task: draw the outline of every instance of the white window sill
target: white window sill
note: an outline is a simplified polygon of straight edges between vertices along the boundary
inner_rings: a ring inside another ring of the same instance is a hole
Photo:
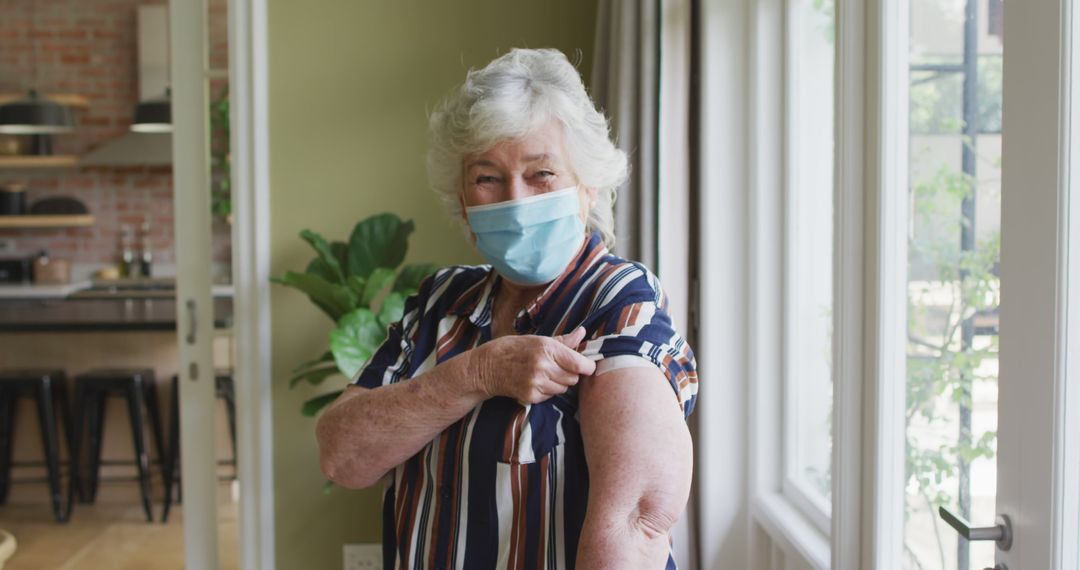
[[[814,570],[829,570],[831,565],[830,540],[780,493],[772,493],[756,497],[752,506],[752,517],[783,550],[797,555],[808,563]]]

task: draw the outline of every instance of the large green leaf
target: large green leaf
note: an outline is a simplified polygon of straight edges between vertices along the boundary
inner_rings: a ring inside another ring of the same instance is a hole
[[[302,363],[293,369],[291,373],[295,374],[307,368],[313,367],[320,364],[333,362],[333,356],[331,351],[327,350],[323,354],[316,358]]]
[[[335,364],[331,364],[328,366],[317,368],[312,368],[295,374],[289,381],[290,389],[302,381],[306,381],[310,384],[315,385],[321,384],[327,378],[340,373]]]
[[[338,327],[330,333],[330,348],[334,355],[335,361],[342,374],[348,378],[352,379],[382,342],[385,337],[383,330],[379,325],[375,316],[369,309],[361,307],[356,309],[345,315],[338,322]]]
[[[303,404],[302,409],[302,415],[309,417],[313,417],[322,409],[334,401],[343,391],[339,390],[310,399]]]
[[[331,283],[338,283],[337,275],[331,267],[320,257],[314,257],[305,268],[305,273],[316,275]]]
[[[331,272],[334,277],[333,282],[341,284],[345,283],[345,276],[337,258],[332,251],[331,247],[321,235],[308,229],[305,229],[300,232],[300,237],[312,246],[327,269]]]
[[[274,282],[295,288],[307,294],[311,300],[332,318],[336,321],[355,306],[358,300],[357,296],[347,287],[331,283],[318,275],[307,273],[298,273],[289,271],[282,278],[270,278]]]
[[[414,228],[412,221],[403,222],[397,215],[386,213],[367,218],[355,226],[349,240],[348,251],[348,272],[366,279],[377,267],[394,268],[398,267],[405,257],[408,237]]]
[[[411,294],[418,290],[423,280],[428,276],[432,274],[438,269],[437,265],[431,263],[407,264],[399,274],[395,282],[393,290],[405,294]]]
[[[405,298],[403,294],[398,292],[391,292],[383,301],[378,316],[378,320],[384,329],[388,328],[391,324],[398,321],[402,318],[404,310]]]
[[[395,278],[395,272],[391,269],[380,267],[374,270],[368,278],[360,301],[362,306],[369,306],[379,293],[383,291]]]
[[[363,299],[364,293],[366,286],[366,281],[361,277],[354,275],[349,275],[346,280],[347,285],[356,295],[358,299]],[[369,304],[361,301],[363,305]]]
[[[348,269],[348,247],[347,243],[340,241],[335,241],[330,244],[331,251],[338,262],[340,267],[345,271]]]

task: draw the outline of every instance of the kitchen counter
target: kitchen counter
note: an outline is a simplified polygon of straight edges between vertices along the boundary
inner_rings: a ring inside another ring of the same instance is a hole
[[[0,284],[0,299],[14,298],[25,299],[52,298],[63,298],[75,292],[91,287],[91,282],[88,280],[58,285],[10,284]]]
[[[176,329],[176,301],[170,298],[144,299],[0,299],[0,332],[53,332],[172,331]],[[230,328],[232,323],[232,299],[228,297],[216,297],[214,301],[214,326],[217,330]]]
[[[62,299],[74,294],[90,290],[93,286],[93,281],[85,280],[59,285],[11,284],[0,284],[0,300],[13,299]],[[233,285],[213,285],[212,290],[213,297],[230,297],[234,294]],[[162,295],[163,291],[155,291],[156,297],[169,296],[168,294]]]

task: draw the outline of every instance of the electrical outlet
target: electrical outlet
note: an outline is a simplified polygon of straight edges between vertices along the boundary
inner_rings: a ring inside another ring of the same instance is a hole
[[[361,543],[359,544],[348,544],[344,545],[343,550],[344,570],[383,570],[383,560],[382,545],[379,543]]]
[[[14,253],[16,246],[15,240],[12,238],[2,238],[0,241],[0,254],[9,254]]]

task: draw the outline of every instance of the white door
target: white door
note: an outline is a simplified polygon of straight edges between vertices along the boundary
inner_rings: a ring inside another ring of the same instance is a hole
[[[868,104],[881,110],[876,132],[881,154],[879,198],[867,216],[876,219],[876,296],[882,301],[872,318],[878,337],[879,374],[875,379],[874,534],[869,547],[876,568],[1010,569],[1077,568],[1077,491],[1080,486],[1074,423],[1080,413],[1067,345],[1077,343],[1076,290],[1077,247],[1070,248],[1072,211],[1070,188],[1074,48],[1071,0],[892,0],[880,4],[881,28],[879,90],[869,89]]]
[[[183,504],[184,562],[187,569],[212,570],[217,568],[217,486],[214,412],[216,403],[212,354],[213,315],[210,272],[211,244],[207,79],[206,7],[204,1],[172,0],[170,4],[170,37],[174,173],[174,198],[179,352],[180,410]]]
[[[1077,570],[1080,563],[1080,387],[1075,359],[1080,351],[1080,200],[1072,189],[1080,186],[1080,33],[1075,0],[719,0],[702,2],[702,209],[703,274],[701,360],[717,383],[703,402],[700,472],[703,568],[729,565],[727,540],[732,500],[744,487],[730,466],[747,460],[750,568]],[[1010,520],[1011,540],[966,540],[998,536],[997,518]],[[749,407],[741,411],[742,384],[725,380],[745,377]]]
[[[748,0],[748,88],[737,65],[741,23],[740,2],[705,2],[703,28],[703,181],[704,243],[717,250],[740,239],[742,206],[738,188],[748,187],[746,349],[749,407],[747,414],[752,568],[1076,570],[1080,564],[1080,383],[1071,355],[1080,355],[1080,201],[1070,198],[1080,173],[1077,0]],[[712,414],[700,418],[711,443],[702,449],[704,504],[719,510],[725,503],[712,497],[729,464],[717,461],[717,433],[739,433]],[[719,361],[741,362],[740,337],[710,323],[701,334],[715,376]],[[733,274],[730,298],[739,299],[742,257],[705,253],[702,265],[707,290]],[[748,184],[739,179],[741,92],[749,99]],[[728,322],[739,307],[721,307],[721,294],[702,297],[703,323]],[[718,568],[722,559],[707,541],[725,530],[706,515],[702,523],[704,562]],[[1011,541],[963,539],[994,537],[999,516],[1010,520]]]

